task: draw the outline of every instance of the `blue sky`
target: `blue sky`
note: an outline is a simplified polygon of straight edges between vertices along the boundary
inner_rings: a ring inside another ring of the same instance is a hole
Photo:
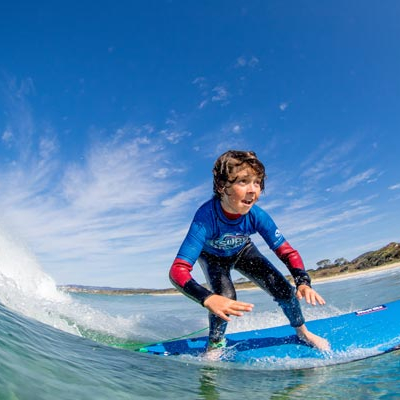
[[[400,131],[400,4],[396,1],[218,1],[109,1],[31,2],[19,0],[0,4],[0,31],[1,53],[0,74],[0,217],[1,229],[23,243],[56,282],[121,287],[169,287],[168,270],[198,206],[212,195],[211,168],[219,154],[229,149],[254,149],[267,168],[266,190],[259,203],[269,212],[287,239],[299,251],[309,269],[322,259],[351,258],[399,239],[400,165],[398,154]],[[259,238],[255,239],[267,256],[279,263]],[[197,271],[194,276],[203,283],[202,275]]]

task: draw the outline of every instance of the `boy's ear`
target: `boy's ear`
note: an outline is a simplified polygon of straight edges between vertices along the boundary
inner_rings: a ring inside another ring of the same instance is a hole
[[[218,191],[221,196],[221,198],[225,195],[227,195],[226,188],[227,190],[226,186],[224,186],[220,188],[219,187]]]
[[[218,187],[218,193],[223,194],[225,193],[225,186],[222,186]]]

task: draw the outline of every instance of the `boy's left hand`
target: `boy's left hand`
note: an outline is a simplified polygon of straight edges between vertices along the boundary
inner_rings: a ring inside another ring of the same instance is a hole
[[[305,301],[309,304],[311,304],[314,306],[318,303],[318,304],[323,305],[325,304],[325,300],[313,289],[310,287],[306,285],[301,285],[297,287],[296,297],[300,300],[305,297]]]

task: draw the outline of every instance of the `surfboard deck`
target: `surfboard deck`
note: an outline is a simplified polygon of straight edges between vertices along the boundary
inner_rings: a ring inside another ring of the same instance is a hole
[[[264,329],[227,334],[227,347],[221,360],[226,361],[246,363],[256,362],[264,358],[283,359],[303,359],[307,358],[318,359],[330,357],[334,354],[352,353],[351,358],[342,362],[347,362],[374,356],[400,349],[400,300],[393,302],[387,303],[341,315],[307,322],[307,326],[310,331],[325,338],[331,343],[331,353],[322,352],[308,345],[297,338],[293,333],[293,328],[288,325]],[[204,353],[208,342],[207,336],[190,339],[184,339],[154,344],[142,347],[138,351],[150,354],[165,356],[198,356]]]

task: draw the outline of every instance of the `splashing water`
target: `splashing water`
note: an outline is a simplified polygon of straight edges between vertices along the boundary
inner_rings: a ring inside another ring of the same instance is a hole
[[[42,270],[40,265],[33,254],[20,242],[0,229],[0,302],[7,307],[24,315],[61,330],[80,336],[101,337],[106,340],[108,334],[111,338],[120,337],[129,337],[133,332],[138,331],[137,326],[143,318],[139,315],[125,318],[119,316],[113,317],[104,312],[96,310],[74,299],[68,294],[59,290],[54,280]]]

